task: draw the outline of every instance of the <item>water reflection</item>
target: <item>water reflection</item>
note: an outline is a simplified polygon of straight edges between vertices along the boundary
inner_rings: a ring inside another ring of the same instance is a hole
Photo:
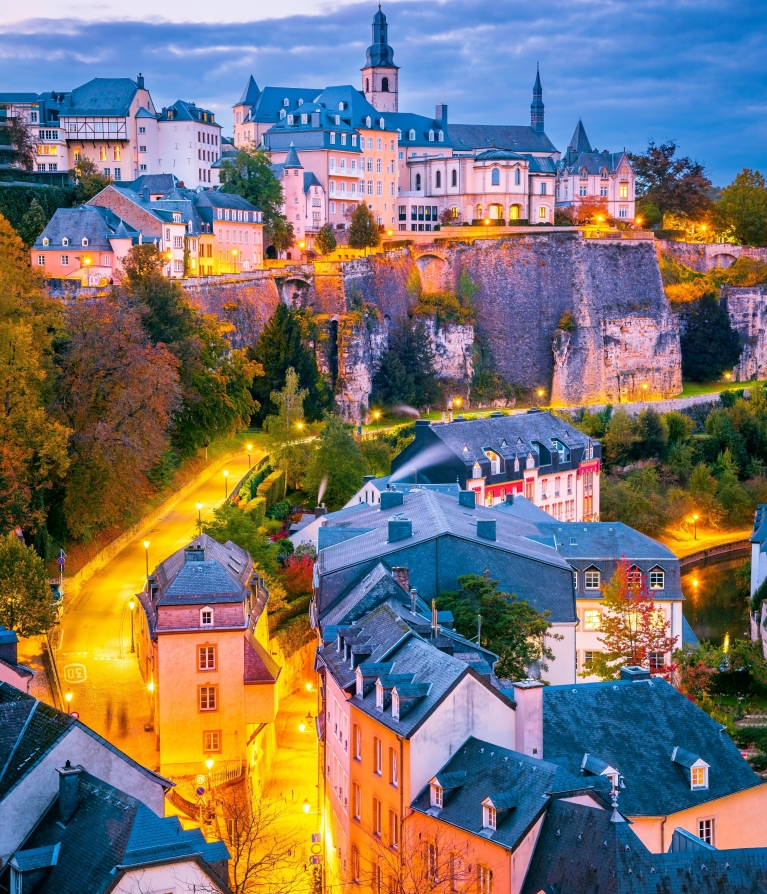
[[[725,562],[704,566],[695,566],[682,574],[682,587],[685,598],[683,613],[699,640],[706,639],[720,646],[728,633],[730,641],[743,638],[744,633],[749,630],[748,602],[737,586],[735,578],[736,570],[745,563],[745,559],[732,559]]]

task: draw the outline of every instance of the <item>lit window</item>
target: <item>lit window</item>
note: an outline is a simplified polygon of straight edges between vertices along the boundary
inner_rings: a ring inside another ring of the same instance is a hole
[[[215,731],[205,731],[203,734],[203,752],[210,753],[220,752],[221,748],[221,732],[217,730]]]
[[[601,612],[598,610],[586,610],[584,613],[584,629],[588,631],[601,630]]]
[[[199,711],[213,711],[217,710],[217,687],[213,686],[204,686],[199,688]]]
[[[588,668],[592,665],[596,651],[584,651],[583,669]]]
[[[628,198],[628,183],[621,183],[619,186],[619,198],[624,199]]]
[[[708,788],[707,773],[707,768],[703,766],[699,766],[691,768],[691,785],[692,789],[704,789]]]
[[[584,575],[585,589],[590,590],[598,590],[600,586],[600,572],[597,570],[587,570]]]
[[[651,589],[656,590],[663,590],[665,585],[665,572],[661,570],[652,570],[649,575],[649,584]]]
[[[433,782],[430,786],[430,802],[431,806],[441,809],[444,803],[443,798],[444,794],[442,786]]]
[[[547,215],[547,211],[546,207],[540,207],[539,210],[539,218],[544,219],[545,219]]]
[[[198,647],[198,669],[202,671],[212,670],[216,670],[216,653],[215,646],[209,645]]]
[[[496,830],[497,826],[497,813],[496,808],[487,804],[483,806],[483,828],[486,828]]]

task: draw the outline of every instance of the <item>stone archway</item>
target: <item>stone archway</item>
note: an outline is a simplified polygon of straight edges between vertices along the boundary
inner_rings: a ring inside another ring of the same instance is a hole
[[[293,276],[283,280],[280,286],[280,290],[281,300],[290,307],[302,307],[306,305],[311,285],[308,280]]]
[[[420,274],[424,293],[433,293],[448,290],[450,286],[449,278],[450,270],[448,262],[440,256],[431,254],[425,254],[415,260]]]
[[[723,269],[727,269],[733,265],[737,259],[734,255],[726,252],[722,252],[714,255],[711,259],[715,267]]]

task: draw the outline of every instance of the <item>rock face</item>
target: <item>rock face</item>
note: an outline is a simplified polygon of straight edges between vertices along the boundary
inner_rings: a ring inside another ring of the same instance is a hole
[[[685,265],[699,272],[704,273],[716,268],[728,269],[737,259],[743,257],[767,262],[767,248],[735,245],[727,243],[710,243],[706,244],[677,242],[664,240],[656,240],[655,245],[657,252],[672,256]]]
[[[473,370],[473,361],[472,357],[475,334],[473,325],[439,324],[433,319],[426,319],[425,325],[435,357],[435,365],[439,379],[449,379],[458,382],[471,382]]]
[[[742,382],[767,378],[767,298],[763,286],[745,288],[725,287],[722,295],[732,325],[741,337],[743,349],[739,363],[733,370],[734,380]]]

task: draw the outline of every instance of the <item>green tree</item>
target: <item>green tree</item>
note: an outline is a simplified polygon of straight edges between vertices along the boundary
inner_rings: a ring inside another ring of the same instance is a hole
[[[273,240],[276,232],[284,232],[288,223],[281,210],[283,203],[283,193],[281,185],[271,166],[271,159],[265,150],[251,145],[236,152],[233,158],[222,159],[220,171],[221,191],[227,193],[238,194],[262,211],[267,237]]]
[[[292,247],[295,243],[295,237],[293,225],[284,216],[279,216],[274,218],[271,225],[268,229],[268,235],[270,236],[272,244],[277,252],[282,252]]]
[[[113,182],[111,178],[104,176],[93,161],[83,155],[76,163],[74,167],[69,171],[70,177],[75,182],[75,204],[84,204]]]
[[[680,340],[682,359],[682,372],[685,379],[697,382],[708,382],[720,379],[724,372],[732,368],[738,361],[742,352],[742,346],[739,335],[732,327],[727,311],[717,299],[715,295],[709,292],[703,295],[686,317],[686,325]]]
[[[633,453],[635,441],[635,422],[624,410],[618,410],[612,416],[606,428],[604,439],[604,451],[605,461],[608,466],[626,464],[629,460]]]
[[[762,246],[767,244],[767,189],[764,176],[745,167],[736,177],[732,184],[722,190],[719,200],[714,206],[713,220],[717,229],[742,244],[754,246]]]
[[[6,138],[0,140],[0,160],[24,170],[32,170],[35,160],[35,148],[31,130],[20,117],[5,118],[4,125],[0,134]]]
[[[639,458],[660,458],[664,451],[669,437],[668,427],[663,417],[652,409],[648,408],[641,411],[636,420],[634,439],[634,453]]]
[[[315,237],[314,246],[317,251],[323,255],[333,252],[337,246],[337,242],[332,228],[329,224],[325,224],[320,229]]]
[[[464,637],[473,638],[477,635],[478,615],[481,615],[481,645],[499,655],[494,671],[501,679],[524,680],[531,673],[531,666],[537,663],[544,672],[548,670],[548,663],[555,657],[546,640],[559,637],[550,633],[549,612],[540,613],[527,603],[516,596],[499,590],[497,581],[481,575],[469,574],[458,578],[459,592],[442,592],[437,599],[438,609],[452,611],[456,630]]]
[[[230,504],[225,504],[215,510],[211,520],[202,524],[202,531],[221,543],[232,542],[248,552],[251,556],[257,569],[267,577],[273,577],[277,572],[278,546],[258,531],[260,530],[249,514]]]
[[[631,665],[649,668],[653,675],[670,677],[677,667],[672,661],[655,668],[651,662],[653,655],[672,656],[676,645],[676,637],[669,636],[671,624],[657,608],[649,594],[644,574],[640,584],[632,578],[628,562],[622,559],[618,564],[612,578],[602,586],[601,613],[601,635],[598,640],[605,648],[594,653],[592,663],[578,675],[584,677],[595,675],[606,681],[618,679],[622,666]]]
[[[353,211],[348,232],[348,243],[351,248],[362,249],[377,247],[380,243],[380,233],[374,215],[364,202],[360,202]]]
[[[669,213],[695,218],[705,214],[712,207],[709,195],[711,183],[702,165],[685,156],[681,157],[676,156],[678,146],[672,139],[658,146],[651,140],[644,154],[631,154],[631,159],[636,175],[636,195],[640,208],[645,203],[652,205],[662,217]]]
[[[44,563],[31,546],[26,546],[13,532],[0,539],[0,624],[11,630],[15,630],[19,637],[35,636],[46,631],[54,619],[53,599],[48,583]]]
[[[280,303],[260,334],[255,344],[249,351],[249,358],[260,365],[260,371],[253,380],[252,393],[260,407],[254,418],[260,423],[268,415],[277,415],[277,408],[271,399],[272,392],[279,392],[284,388],[288,369],[292,368],[296,372],[301,388],[306,391],[303,408],[307,421],[313,422],[321,419],[324,409],[330,405],[330,396],[318,369],[314,352],[305,344],[310,340],[311,330],[310,321],[304,312]]]
[[[44,230],[47,223],[48,219],[42,207],[35,197],[33,199],[28,209],[25,213],[18,228],[19,235],[28,247],[33,245],[36,240]]]
[[[362,485],[365,468],[365,460],[358,444],[352,434],[352,427],[337,417],[329,416],[322,432],[313,444],[308,467],[304,480],[304,488],[310,500],[317,500],[322,482],[325,482],[324,501],[331,511],[342,507]]]
[[[426,325],[420,320],[411,325],[404,323],[394,331],[391,337],[391,344],[405,369],[413,379],[416,405],[420,407],[433,405],[438,401],[441,391],[435,363],[435,356]]]
[[[416,394],[413,376],[409,373],[400,359],[396,351],[389,349],[382,355],[379,367],[373,378],[371,400],[385,407],[393,408],[400,404],[410,406],[416,402]]]
[[[297,443],[304,438],[304,422],[303,403],[307,393],[305,389],[301,389],[298,377],[291,366],[287,371],[285,385],[281,391],[272,392],[271,401],[278,409],[277,415],[267,416],[263,425],[269,436],[271,461],[278,468],[285,470],[286,490],[290,488],[295,489],[301,484],[308,462],[308,448],[306,443]]]

